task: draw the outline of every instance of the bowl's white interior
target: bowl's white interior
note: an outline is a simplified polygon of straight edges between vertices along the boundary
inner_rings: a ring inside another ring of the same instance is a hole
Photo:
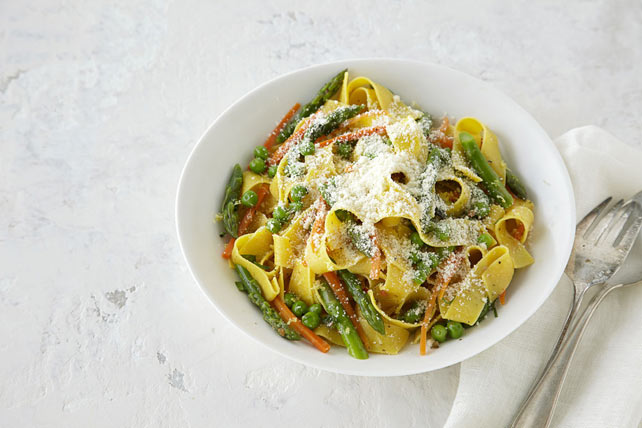
[[[349,374],[384,376],[409,374],[433,370],[457,363],[486,349],[516,329],[538,309],[558,282],[569,255],[574,233],[575,214],[572,187],[562,159],[548,136],[530,115],[509,98],[490,86],[472,77],[440,66],[400,60],[373,59],[347,61],[317,66],[297,71],[268,82],[245,96],[223,113],[210,127],[195,147],[185,166],[178,190],[176,211],[179,240],[190,270],[208,297],[225,317],[247,334],[268,347],[294,360],[319,368]],[[219,229],[211,222],[218,209],[232,165],[238,161],[245,166],[250,159],[253,147],[262,143],[281,116],[296,102],[304,102],[312,97],[320,85],[343,67],[348,67],[352,76],[365,75],[389,88],[408,103],[415,102],[437,118],[447,113],[452,117],[475,116],[487,124],[499,137],[501,149],[509,166],[521,176],[536,207],[536,221],[529,247],[536,260],[535,264],[517,273],[509,289],[507,304],[498,308],[499,318],[488,317],[480,326],[467,330],[462,340],[452,341],[421,358],[416,345],[409,345],[397,356],[373,355],[366,361],[351,359],[343,348],[335,347],[327,354],[322,354],[304,342],[288,342],[274,333],[247,299],[233,284],[236,275],[220,256],[224,243],[218,236]]]

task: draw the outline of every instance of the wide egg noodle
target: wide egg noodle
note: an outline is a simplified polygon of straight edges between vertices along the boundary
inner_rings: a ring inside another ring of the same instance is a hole
[[[359,310],[357,310],[358,322],[362,329],[366,338],[365,348],[370,352],[392,355],[397,355],[407,342],[409,335],[408,330],[393,324],[386,320],[384,322],[385,336],[375,331],[362,316]]]
[[[264,260],[265,254],[272,252],[272,248],[273,242],[272,235],[264,226],[253,233],[243,235],[236,239],[232,252],[231,260],[235,264],[243,266],[259,284],[266,300],[271,301],[279,294],[279,285],[275,278],[277,273],[277,269],[268,272],[243,257],[243,255],[253,255],[259,260]]]
[[[408,323],[402,320],[391,317],[387,312],[382,309],[372,289],[368,290],[368,295],[374,307],[384,319],[387,322],[395,326],[406,329],[413,329],[421,326],[421,322],[415,323],[417,324]],[[426,288],[420,287],[413,293],[409,294],[408,301],[427,301],[430,297],[430,291]],[[435,313],[437,307],[434,307],[431,316]]]
[[[441,182],[446,181],[452,181],[457,183],[460,188],[459,196],[455,202],[451,203],[445,201],[446,205],[447,205],[446,214],[452,216],[460,216],[468,206],[471,196],[471,190],[469,185],[460,177],[453,174],[439,175],[435,187]]]
[[[373,93],[370,96],[377,107],[386,110],[393,101],[393,95],[388,89],[374,82],[370,79],[366,77],[357,77],[348,82],[345,99],[342,95],[341,101],[347,104],[363,104],[355,101],[362,101],[364,96],[364,92],[358,88],[363,88]]]
[[[506,170],[506,165],[500,153],[498,140],[495,134],[480,121],[476,118],[468,117],[459,120],[455,127],[455,132],[457,141],[460,132],[467,132],[473,136],[482,153],[490,165],[496,172],[503,182],[505,182]]]
[[[493,301],[507,288],[513,276],[514,268],[508,249],[504,246],[498,246],[487,252],[484,256],[458,285],[460,290],[452,302],[446,303],[441,313],[444,319],[461,322],[471,325],[475,323],[488,300]]]
[[[296,263],[293,269],[288,286],[288,291],[295,294],[308,305],[315,303],[314,291],[313,293],[315,276],[308,266],[305,266],[301,263]]]
[[[386,131],[393,145],[397,151],[404,151],[412,154],[418,162],[425,164],[428,153],[428,145],[425,137],[417,122],[411,117],[407,117],[386,126]]]
[[[509,249],[515,268],[519,269],[531,264],[535,261],[526,248],[525,243],[533,223],[534,219],[534,215],[532,211],[527,205],[517,204],[508,209],[503,217],[495,224],[495,233],[497,241]],[[511,220],[518,224],[520,224],[525,228],[520,240],[515,239],[510,233],[507,228],[507,222]]]

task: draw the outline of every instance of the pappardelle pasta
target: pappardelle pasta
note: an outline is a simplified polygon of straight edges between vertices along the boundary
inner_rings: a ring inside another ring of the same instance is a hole
[[[480,322],[499,300],[502,304],[515,270],[534,263],[525,245],[535,217],[524,186],[503,160],[496,135],[477,118],[467,117],[451,123],[446,115],[439,123],[417,107],[407,105],[387,88],[365,77],[350,78],[347,69],[342,71],[323,87],[312,101],[302,107],[297,103],[280,122],[262,146],[256,147],[247,171],[236,165],[226,188],[219,218],[230,237],[222,255],[239,274],[238,290],[246,293],[277,333],[289,340],[305,339],[324,353],[333,344],[346,347],[351,356],[364,360],[370,352],[396,355],[409,342],[418,343],[421,355],[448,339],[459,339],[467,328]]]

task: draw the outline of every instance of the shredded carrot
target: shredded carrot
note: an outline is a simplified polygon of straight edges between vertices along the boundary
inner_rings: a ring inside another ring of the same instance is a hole
[[[276,296],[271,302],[273,306],[278,312],[282,319],[292,328],[307,340],[321,352],[326,353],[330,350],[330,345],[324,340],[307,327],[294,315],[281,298],[280,296]]]
[[[285,126],[291,119],[300,107],[300,103],[296,103],[287,113],[282,119],[279,123],[269,135],[263,146],[270,150],[276,141],[277,137]]]
[[[263,201],[269,191],[267,184],[263,184],[257,191],[258,200],[256,204],[252,207],[248,208],[244,215],[239,224],[238,231],[239,236],[245,234],[253,219],[256,211]]]
[[[425,356],[426,352],[427,334],[431,316],[436,303],[437,295],[440,295],[442,291],[446,289],[453,277],[457,269],[447,269],[445,275],[442,268],[438,273],[436,286],[431,295],[424,317],[421,327],[420,338],[420,354]],[[449,264],[457,263],[459,257],[456,253],[452,253],[446,260],[442,262],[442,266],[445,266]]]
[[[281,160],[287,153],[304,135],[306,131],[315,118],[315,115],[311,115],[303,125],[287,139],[284,143],[280,145],[277,149],[271,156],[268,161],[268,165],[274,165],[278,164]]]
[[[315,243],[314,236],[323,234],[325,225],[325,221],[328,211],[328,206],[324,199],[320,195],[316,204],[320,206],[316,214],[315,220],[312,227],[310,235],[311,242],[311,246],[314,251],[315,248]]]
[[[235,238],[231,238],[226,245],[224,250],[222,254],[222,257],[225,259],[229,259],[231,256],[235,241]]]
[[[357,316],[351,304],[350,303],[348,295],[343,285],[335,272],[331,271],[323,274],[324,277],[332,289],[335,295],[350,318],[364,345],[367,343],[365,334],[358,321]]]
[[[444,116],[440,125],[439,130],[441,132],[441,136],[438,143],[442,148],[448,148],[452,149],[453,145],[453,137],[446,135],[447,130],[448,131],[450,124],[448,116]]]
[[[362,137],[375,134],[383,135],[387,132],[385,126],[373,126],[375,127],[363,128],[351,133],[341,135],[334,138],[329,139],[322,141],[318,143],[319,147],[325,147],[332,144],[336,142],[344,142],[356,140]]]
[[[511,234],[516,240],[521,241],[522,238],[525,231],[525,228],[523,223],[519,222],[515,228],[511,231]]]
[[[369,278],[374,281],[379,278],[381,268],[382,260],[382,253],[378,245],[376,234],[372,238],[372,242],[374,249],[374,253],[371,262],[371,266],[369,274]]]
[[[501,304],[503,305],[505,304],[505,300],[506,290],[505,290],[500,294],[499,299]]]
[[[442,118],[442,122],[440,126],[439,131],[445,134],[448,129],[450,125],[448,116],[445,116]]]

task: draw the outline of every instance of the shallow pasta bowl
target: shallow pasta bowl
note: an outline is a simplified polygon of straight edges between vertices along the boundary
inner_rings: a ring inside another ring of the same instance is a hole
[[[190,270],[206,295],[223,316],[252,338],[284,356],[313,367],[346,374],[380,376],[406,375],[434,370],[458,363],[479,353],[501,340],[525,322],[544,302],[560,279],[569,256],[574,236],[575,222],[574,197],[569,177],[560,155],[547,134],[529,114],[508,97],[484,82],[457,71],[435,65],[397,59],[359,59],[315,66],[292,72],[262,85],[240,99],[219,116],[204,134],[188,158],[179,183],[176,204],[177,231],[182,250]],[[408,103],[414,102],[438,118],[445,113],[457,117],[476,116],[497,134],[504,157],[509,166],[521,176],[535,205],[535,224],[530,240],[530,249],[536,263],[517,272],[509,288],[506,305],[499,307],[499,318],[489,317],[477,327],[468,329],[461,340],[451,341],[421,357],[417,345],[407,345],[401,353],[395,356],[371,354],[369,360],[354,360],[343,348],[335,347],[326,355],[303,342],[290,342],[280,337],[261,319],[261,315],[234,285],[236,274],[220,256],[224,245],[212,220],[219,207],[232,166],[236,163],[248,164],[253,147],[263,142],[281,116],[297,101],[304,102],[313,96],[320,85],[342,68],[349,68],[351,76],[364,75],[389,88]]]

